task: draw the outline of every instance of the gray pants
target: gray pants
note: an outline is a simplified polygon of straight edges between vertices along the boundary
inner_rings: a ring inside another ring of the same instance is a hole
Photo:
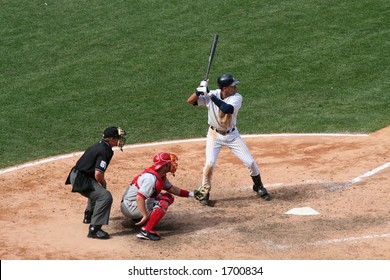
[[[136,201],[127,202],[126,200],[123,200],[120,206],[122,214],[127,217],[133,219],[138,219],[142,218],[142,215],[137,205]],[[146,201],[146,208],[149,215],[152,211],[156,201],[154,198],[148,198]]]
[[[111,207],[113,200],[111,193],[107,190],[98,184],[97,180],[92,180],[92,183],[94,190],[86,193],[80,193],[84,196],[88,198],[87,210],[93,213],[91,219],[91,225],[108,225],[109,221]],[[73,186],[78,170],[70,173],[70,181]]]

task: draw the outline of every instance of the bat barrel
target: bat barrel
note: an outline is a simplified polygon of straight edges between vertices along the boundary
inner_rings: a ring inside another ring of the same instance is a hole
[[[219,36],[220,35],[216,34],[213,37],[213,41],[211,46],[209,56],[208,63],[205,75],[205,79],[203,80],[207,80],[208,78],[209,73],[211,68],[212,62],[215,54],[216,48],[218,42]]]

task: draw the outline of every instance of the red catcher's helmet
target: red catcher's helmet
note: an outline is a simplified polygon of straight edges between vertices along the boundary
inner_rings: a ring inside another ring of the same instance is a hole
[[[155,170],[156,170],[160,169],[163,165],[168,164],[170,163],[171,165],[170,172],[174,175],[177,169],[178,163],[177,164],[178,158],[175,154],[171,153],[163,152],[158,152],[153,158],[154,166],[153,166]]]

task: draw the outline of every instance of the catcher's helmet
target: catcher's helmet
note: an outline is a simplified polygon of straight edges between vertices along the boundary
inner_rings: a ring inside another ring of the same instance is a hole
[[[177,165],[178,158],[175,154],[171,153],[163,152],[159,152],[153,157],[154,167],[153,165],[154,170],[156,170],[160,169],[163,165],[171,163],[171,167],[170,172],[174,175],[175,172],[177,168],[178,164]]]
[[[219,86],[220,89],[223,89],[223,87],[234,86],[238,86],[236,85],[240,82],[239,81],[235,79],[233,75],[229,74],[222,74],[222,75],[218,77],[217,82]]]

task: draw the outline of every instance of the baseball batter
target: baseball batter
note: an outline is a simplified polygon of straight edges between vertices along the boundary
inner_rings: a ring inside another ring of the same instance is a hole
[[[271,197],[263,185],[260,174],[259,168],[245,143],[238,132],[237,125],[237,120],[238,112],[241,107],[243,98],[237,91],[237,86],[239,82],[230,74],[224,74],[218,77],[217,82],[220,89],[212,90],[208,90],[208,81],[202,81],[194,93],[193,92],[186,102],[195,106],[206,106],[208,109],[208,121],[209,127],[207,135],[206,148],[206,160],[202,176],[202,184],[195,193],[195,197],[201,204],[211,206],[210,195],[213,171],[219,154],[223,146],[227,146],[246,166],[253,181],[253,190],[262,198],[266,200],[271,200]]]

